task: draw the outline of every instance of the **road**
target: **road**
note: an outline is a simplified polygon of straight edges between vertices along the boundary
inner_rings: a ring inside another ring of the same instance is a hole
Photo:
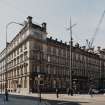
[[[92,97],[88,96],[66,96],[65,98],[59,97],[59,98],[55,100],[50,100],[52,99],[48,100],[50,99],[45,100],[45,99],[40,103],[37,98],[34,97],[32,98],[21,97],[17,96],[19,97],[13,96],[9,96],[9,101],[7,102],[4,101],[3,96],[0,95],[0,105],[105,105],[105,99],[104,101],[105,96],[96,96]]]

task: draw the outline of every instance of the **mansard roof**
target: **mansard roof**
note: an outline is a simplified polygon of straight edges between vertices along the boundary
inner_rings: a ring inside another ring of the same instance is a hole
[[[82,49],[82,48],[78,46],[76,47],[77,46],[72,46],[72,48],[73,52],[85,55],[89,57],[99,58],[99,55],[93,52],[89,52],[85,49]],[[69,45],[69,44],[61,42],[63,41],[58,41],[56,38],[55,40],[51,37],[49,38],[47,38],[47,43],[53,46],[58,46],[63,48],[67,47],[69,51],[70,46]]]

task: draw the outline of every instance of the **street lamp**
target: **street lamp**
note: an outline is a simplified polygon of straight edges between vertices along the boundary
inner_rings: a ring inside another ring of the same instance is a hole
[[[7,75],[8,77],[7,72],[7,46],[8,48],[7,35],[8,35],[7,32],[9,25],[13,24],[17,24],[23,26],[25,25],[15,22],[13,20],[11,23],[10,21],[7,25],[6,23],[6,46],[5,59],[5,93],[6,101],[8,101],[8,93],[7,89],[8,85],[7,87],[8,84]]]
[[[44,55],[43,46],[43,32],[46,32],[46,23],[44,23],[46,22],[42,23],[42,26],[40,32],[41,36],[40,37],[40,42],[41,40],[40,45],[40,71],[38,75],[38,85],[39,99],[40,103],[41,101],[41,94],[43,86],[41,84],[41,74],[45,73],[42,71],[44,62],[43,59]],[[45,76],[45,75],[44,74],[44,76]]]
[[[70,35],[70,43],[69,41],[70,47],[70,63],[69,67],[70,73],[70,78],[69,76],[70,80],[70,89],[72,89],[72,41],[73,43],[72,34],[72,28],[77,25],[75,24],[72,25],[71,20],[71,16],[70,18],[70,28],[67,28],[68,31],[69,29]]]

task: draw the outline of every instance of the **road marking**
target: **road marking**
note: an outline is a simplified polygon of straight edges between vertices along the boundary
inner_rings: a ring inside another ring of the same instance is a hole
[[[57,104],[63,104],[68,103],[70,102],[61,102]]]

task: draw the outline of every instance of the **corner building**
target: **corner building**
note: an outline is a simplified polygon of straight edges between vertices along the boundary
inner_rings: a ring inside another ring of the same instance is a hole
[[[57,39],[52,39],[52,37],[48,38],[47,35],[46,27],[46,23],[42,23],[42,25],[39,25],[32,23],[32,17],[29,16],[26,24],[20,31],[13,39],[9,44],[8,42],[7,53],[7,57],[5,57],[6,48],[0,54],[0,88],[1,92],[5,91],[6,77],[5,79],[6,72],[7,74],[7,81],[8,91],[11,92],[24,93],[28,93],[33,92],[31,93],[42,91],[46,92],[51,91],[49,92],[54,92],[56,88],[57,88],[63,91],[67,89],[69,87],[70,81],[70,69],[69,71],[70,63],[70,46],[65,43],[61,41],[57,41]],[[72,66],[71,64],[72,72],[72,86],[75,91],[83,92],[87,92],[91,86],[95,88],[98,88],[99,84],[101,69],[100,63],[101,61],[99,55],[95,54],[96,53],[87,52],[85,48],[80,48],[79,44],[74,45],[76,46],[72,46]],[[7,61],[7,65],[5,65],[5,64],[6,59]],[[5,68],[7,66],[7,73],[5,69]]]

